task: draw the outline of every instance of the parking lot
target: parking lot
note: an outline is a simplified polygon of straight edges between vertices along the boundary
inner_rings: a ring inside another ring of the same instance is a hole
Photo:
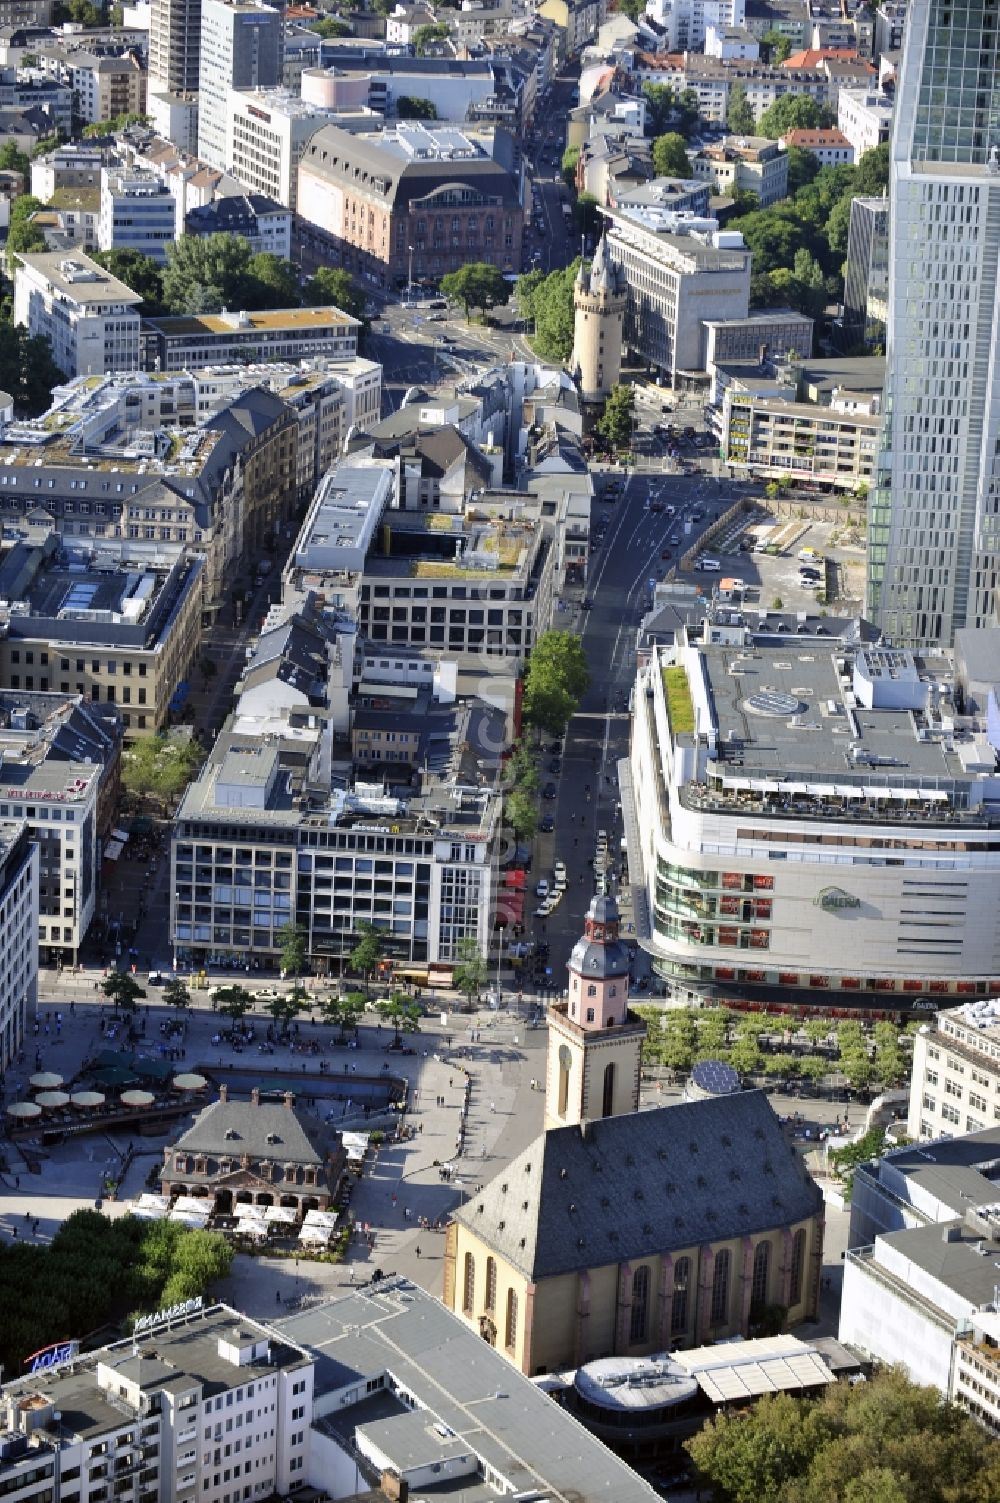
[[[757,609],[803,612],[855,613],[861,609],[864,579],[864,553],[844,523],[806,518],[778,518],[761,510],[754,515],[734,519],[703,547],[691,570],[680,571],[706,588],[720,586],[723,580],[734,579],[744,582],[743,602]],[[781,548],[777,553],[750,551],[757,539]],[[704,560],[718,561],[719,569],[704,568]]]

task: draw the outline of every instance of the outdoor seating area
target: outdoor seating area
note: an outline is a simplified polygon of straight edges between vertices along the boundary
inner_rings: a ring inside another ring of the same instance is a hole
[[[106,1131],[155,1108],[155,1116],[183,1114],[210,1086],[207,1076],[193,1072],[173,1073],[174,1067],[167,1061],[121,1050],[102,1049],[93,1059],[88,1059],[68,1088],[61,1074],[43,1069],[29,1078],[30,1097],[6,1105],[9,1133],[32,1129],[48,1133],[60,1129],[75,1136],[87,1131]]]

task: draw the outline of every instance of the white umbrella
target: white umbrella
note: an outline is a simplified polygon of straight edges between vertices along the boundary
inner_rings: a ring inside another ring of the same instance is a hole
[[[131,1089],[122,1093],[120,1100],[122,1104],[128,1107],[144,1107],[152,1105],[156,1099],[152,1092],[140,1089]]]
[[[50,1090],[57,1089],[63,1085],[63,1077],[59,1073],[48,1071],[41,1071],[31,1076],[29,1083],[33,1089],[44,1090]]]
[[[41,1115],[43,1109],[34,1102],[18,1102],[10,1105],[7,1109],[8,1115],[21,1119],[32,1119]]]
[[[74,1107],[85,1108],[95,1108],[104,1104],[106,1099],[103,1093],[96,1091],[89,1091],[85,1090],[71,1094],[70,1101]]]
[[[70,1097],[67,1092],[60,1090],[52,1090],[39,1093],[36,1097],[37,1104],[46,1109],[54,1109],[66,1106],[70,1101]]]
[[[203,1089],[208,1083],[206,1077],[193,1071],[176,1075],[173,1080],[174,1088],[185,1091],[194,1091]]]

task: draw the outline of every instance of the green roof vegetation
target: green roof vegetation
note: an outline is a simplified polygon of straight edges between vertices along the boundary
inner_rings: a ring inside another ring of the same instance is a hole
[[[675,735],[694,732],[695,728],[694,708],[685,670],[677,665],[663,668],[662,674],[669,721],[672,730]]]

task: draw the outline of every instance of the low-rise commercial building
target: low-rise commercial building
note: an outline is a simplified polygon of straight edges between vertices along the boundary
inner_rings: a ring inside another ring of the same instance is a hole
[[[162,266],[166,261],[166,247],[176,239],[174,199],[165,185],[153,174],[141,171],[103,168],[101,178],[101,197],[98,227],[98,246],[102,251],[125,250],[148,256]]]
[[[123,723],[115,710],[75,695],[16,688],[24,676],[20,671],[4,681],[15,685],[0,692],[0,753],[3,759],[0,780],[0,822],[25,822],[38,851],[38,951],[47,964],[74,963],[95,912],[103,848],[117,807]]]
[[[892,124],[894,96],[867,87],[857,89],[849,88],[841,89],[838,98],[838,127],[854,148],[855,160],[859,161],[864,154],[889,140]]]
[[[203,560],[176,550],[166,559],[125,542],[82,545],[51,530],[43,541],[17,543],[0,566],[0,681],[14,690],[56,691],[118,708],[128,733],[154,732],[164,723],[171,697],[189,671],[197,651],[201,620]]]
[[[856,149],[853,143],[842,130],[835,128],[809,129],[800,128],[787,131],[779,143],[787,149],[794,148],[805,151],[814,157],[820,166],[853,165],[856,155]]]
[[[15,273],[14,322],[28,327],[29,333],[50,339],[54,363],[69,377],[139,369],[140,296],[80,251],[68,256],[54,252],[19,254]]]
[[[742,137],[728,136],[716,145],[709,145],[688,154],[693,178],[709,181],[715,193],[732,196],[742,193],[754,193],[761,208],[765,208],[787,195],[788,157],[783,145],[763,137]]]
[[[851,203],[845,271],[843,310],[839,328],[840,343],[846,352],[853,353],[884,343],[887,318],[889,266],[889,205],[887,197],[875,198],[853,198]]]
[[[723,460],[739,472],[762,477],[785,475],[835,489],[853,491],[869,484],[874,476],[881,431],[881,401],[884,361],[874,359],[853,361],[831,361],[832,375],[825,375],[826,361],[809,362],[812,382],[801,364],[788,366],[774,378],[753,365],[744,372],[737,367],[717,368],[717,384],[722,387],[718,427]]]
[[[224,312],[218,314],[178,315],[144,319],[142,333],[142,368],[152,372],[179,372],[216,364],[301,360],[325,357],[348,359],[357,353],[358,320],[332,306],[303,308]]]
[[[624,343],[635,355],[655,366],[675,388],[706,371],[707,322],[748,316],[751,256],[739,233],[719,231],[718,223],[648,206],[611,210],[607,240],[613,263],[623,272],[628,290],[624,324]]]
[[[732,318],[721,321],[706,320],[706,367],[710,373],[717,366],[756,362],[763,367],[770,361],[781,360],[793,354],[800,359],[811,356],[815,322],[805,315],[787,308],[757,310],[742,318]]]
[[[923,1140],[977,1132],[1000,1121],[1000,1005],[988,1000],[969,1003],[940,1015],[915,1037],[907,1129],[913,1138]]]
[[[275,199],[259,193],[226,196],[188,210],[185,219],[185,233],[206,237],[218,233],[233,234],[245,240],[253,253],[272,253],[284,259],[290,258],[292,243],[292,212]]]
[[[0,952],[0,1067],[5,1072],[12,1067],[24,1044],[27,1022],[34,1017],[37,998],[38,955],[39,848],[31,839],[25,821],[11,820],[0,827],[0,918],[4,939]]]
[[[315,1356],[316,1370],[307,1482],[340,1498],[356,1493],[358,1466],[366,1479],[398,1478],[412,1498],[459,1490],[465,1503],[491,1503],[498,1495],[574,1499],[576,1503],[655,1503],[656,1490],[537,1386],[515,1370],[464,1321],[411,1281],[390,1277],[362,1290],[356,1290],[277,1322],[278,1334]],[[490,1415],[489,1425],[482,1424],[484,1408]]]
[[[410,277],[437,279],[471,261],[488,262],[508,274],[521,269],[523,215],[519,185],[512,173],[462,130],[402,122],[378,136],[354,135],[334,125],[325,126],[311,137],[299,167],[298,213],[303,221],[302,252],[309,264],[320,264],[333,250],[341,265],[378,286],[390,288],[404,285]],[[320,238],[310,239],[310,226]]]
[[[0,1466],[1,1483],[18,1497],[38,1503],[58,1488],[91,1500],[114,1479],[120,1496],[138,1497],[140,1488],[159,1497],[176,1499],[195,1495],[212,1503],[293,1493],[308,1475],[315,1362],[298,1343],[222,1304],[202,1308],[200,1299],[150,1319],[134,1337],[79,1356],[73,1342],[63,1362],[6,1384],[1,1392],[8,1420]]]
[[[993,797],[996,756],[983,720],[955,715],[950,662],[866,645],[863,623],[719,608],[670,656],[656,651],[636,679],[630,764],[620,769],[631,878],[636,887],[637,939],[676,994],[790,1009],[815,1006],[907,1014],[1000,993],[992,958],[1000,891],[999,811]]]

